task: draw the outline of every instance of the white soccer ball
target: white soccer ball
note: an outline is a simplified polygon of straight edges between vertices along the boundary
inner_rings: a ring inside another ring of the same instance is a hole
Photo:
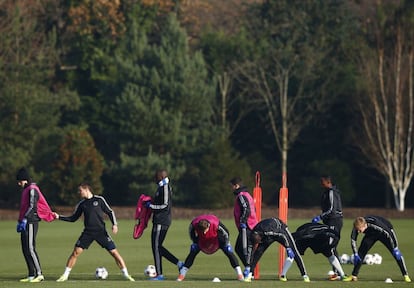
[[[374,264],[380,265],[382,262],[382,256],[380,254],[376,253],[374,255],[373,253],[373,258]]]
[[[374,263],[374,258],[372,254],[366,254],[366,257],[365,255],[363,263],[370,265],[373,265]]]
[[[108,272],[105,267],[97,267],[95,273],[95,277],[98,279],[103,279],[103,280],[107,278],[108,276]]]
[[[340,263],[343,264],[349,264],[351,260],[351,257],[347,254],[342,254],[340,258]]]
[[[156,277],[157,275],[156,269],[154,265],[149,265],[145,268],[144,272],[145,276],[152,278]]]

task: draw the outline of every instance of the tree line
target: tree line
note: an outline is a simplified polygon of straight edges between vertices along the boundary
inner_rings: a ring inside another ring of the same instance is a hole
[[[77,200],[76,186],[81,182],[88,182],[114,205],[134,205],[140,193],[152,194],[155,188],[153,174],[157,168],[169,170],[176,205],[193,207],[220,208],[231,206],[233,199],[228,180],[239,175],[253,189],[256,171],[261,171],[265,205],[276,205],[283,173],[288,174],[289,200],[291,206],[319,206],[319,175],[330,174],[341,190],[345,205],[394,207],[402,212],[411,201],[414,166],[413,19],[414,5],[411,1],[255,0],[202,1],[152,0],[97,1],[5,0],[0,3],[0,144],[0,202],[2,206],[16,205],[19,196],[15,182],[15,173],[19,167],[26,166],[53,205],[73,205]]]

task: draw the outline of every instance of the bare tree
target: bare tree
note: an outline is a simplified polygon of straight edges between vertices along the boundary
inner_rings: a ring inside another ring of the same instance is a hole
[[[413,63],[414,53],[413,47],[414,33],[412,18],[414,8],[386,6],[380,1],[374,10],[365,10],[365,14],[361,23],[365,23],[364,30],[368,32],[365,41],[365,47],[359,47],[356,62],[359,69],[363,89],[356,99],[358,120],[354,135],[354,142],[368,161],[370,165],[386,178],[393,192],[396,209],[404,212],[406,194],[414,175],[414,97],[413,90],[414,84]],[[397,4],[395,1],[390,4]]]
[[[261,62],[247,62],[239,67],[239,72],[252,96],[251,103],[257,107],[264,107],[266,120],[268,121],[272,133],[278,150],[281,154],[282,163],[281,168],[282,173],[287,172],[288,152],[302,130],[312,119],[319,112],[324,110],[329,102],[327,98],[327,94],[323,93],[324,87],[331,79],[326,78],[320,83],[317,90],[310,88],[318,76],[312,72],[318,62],[316,55],[313,60],[317,61],[312,63],[303,70],[304,67],[298,64],[304,60],[294,56],[287,65],[283,65],[279,59],[280,55],[274,54],[270,59],[270,63],[273,69],[267,69]],[[292,84],[293,81],[297,86],[293,89],[289,88]],[[323,55],[319,53],[319,58]]]
[[[251,10],[258,15],[248,17],[253,21],[249,23],[250,34],[258,38],[254,40],[258,48],[250,59],[237,66],[239,76],[238,80],[245,88],[251,99],[251,105],[264,112],[265,122],[269,124],[269,131],[273,133],[274,140],[281,157],[281,173],[287,173],[288,152],[292,145],[297,139],[301,132],[314,117],[324,110],[333,98],[331,94],[327,93],[326,87],[332,80],[336,70],[331,68],[335,62],[334,57],[330,57],[333,45],[327,41],[328,30],[333,28],[328,26],[328,19],[334,15],[336,10],[326,2],[306,1],[267,1],[263,6],[258,6],[258,10]],[[326,59],[330,59],[332,66],[325,66]],[[327,73],[324,69],[330,69],[332,73]],[[331,7],[333,12],[327,12]]]
[[[248,94],[243,91],[232,91],[234,83],[236,80],[235,71],[229,67],[228,69],[220,74],[216,75],[219,98],[217,108],[219,111],[214,112],[219,117],[218,122],[224,132],[222,136],[225,137],[232,135],[240,123],[253,109],[253,107],[248,99]]]

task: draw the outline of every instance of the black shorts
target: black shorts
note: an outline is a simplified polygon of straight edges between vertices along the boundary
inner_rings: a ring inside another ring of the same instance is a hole
[[[81,235],[75,245],[75,247],[79,247],[83,249],[88,249],[92,242],[95,241],[103,248],[104,248],[109,251],[116,249],[115,243],[114,243],[112,239],[106,231],[93,232],[89,232],[83,231]]]
[[[322,239],[321,239],[318,241],[313,241],[311,246],[310,247],[312,251],[316,254],[320,253],[327,257],[331,256],[332,254],[333,249],[338,245],[339,239],[340,238],[333,238],[331,237],[327,239],[322,241]]]

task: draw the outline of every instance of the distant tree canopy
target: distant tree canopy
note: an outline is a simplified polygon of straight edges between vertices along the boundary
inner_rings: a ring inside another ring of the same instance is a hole
[[[289,204],[293,206],[319,206],[319,174],[330,174],[343,191],[344,205],[389,205],[389,196],[401,197],[394,203],[400,208],[413,203],[412,172],[402,178],[378,168],[379,158],[396,154],[405,156],[404,171],[413,171],[410,127],[414,125],[409,108],[412,101],[412,47],[404,43],[411,43],[414,5],[409,1],[368,1],[302,0],[156,1],[101,1],[5,0],[0,3],[0,145],[0,205],[18,205],[14,174],[20,166],[27,166],[53,204],[72,204],[78,200],[75,191],[79,182],[90,182],[97,193],[102,193],[114,205],[134,205],[140,193],[153,194],[156,188],[153,179],[154,171],[162,167],[168,170],[174,192],[175,205],[196,207],[221,208],[231,206],[234,200],[228,182],[233,176],[241,176],[245,183],[254,183],[254,171],[261,171],[265,204],[276,205],[283,172],[288,172]],[[400,152],[390,149],[391,153],[372,156],[373,146],[362,137],[351,138],[352,127],[361,127],[365,114],[354,114],[360,100],[376,99],[372,96],[381,96],[385,103],[399,103],[401,110],[390,110],[392,115],[406,115],[392,121],[396,130],[388,130]],[[400,74],[393,68],[395,59],[401,59]],[[370,161],[359,161],[362,155]],[[363,55],[364,61],[354,60]],[[353,148],[365,147],[366,151]]]

